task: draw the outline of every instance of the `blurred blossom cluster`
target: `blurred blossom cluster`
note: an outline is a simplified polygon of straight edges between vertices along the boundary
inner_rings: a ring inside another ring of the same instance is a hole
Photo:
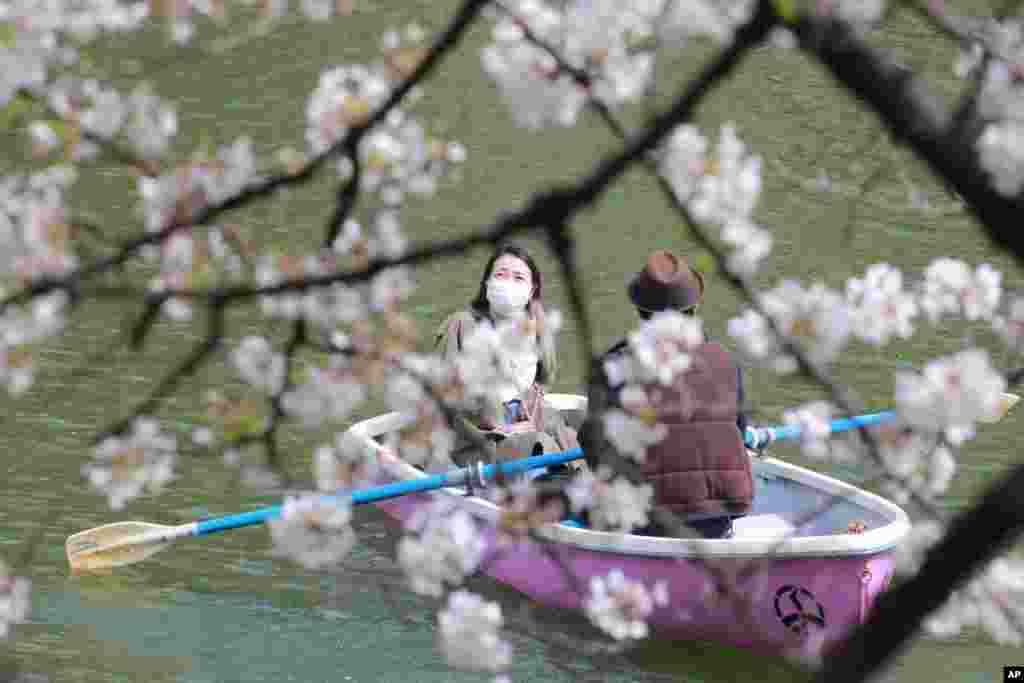
[[[566,488],[565,492],[570,501],[572,514],[579,514],[586,511],[590,528],[628,533],[634,529],[648,526],[654,488],[649,484],[635,484],[623,476],[615,476],[607,466],[601,466],[596,473],[586,470],[577,475]]]
[[[499,603],[486,601],[480,596],[465,590],[456,590],[449,594],[447,603],[438,616],[438,635],[441,649],[450,665],[456,669],[500,673],[510,667],[512,655],[511,645],[500,637],[499,631],[503,624],[502,612]],[[495,681],[507,681],[507,677],[501,677]]]
[[[901,271],[886,263],[871,264],[863,276],[849,278],[844,295],[818,282],[806,289],[798,282],[788,280],[760,295],[760,303],[782,333],[799,343],[814,363],[829,363],[844,350],[852,337],[874,346],[882,346],[897,338],[907,340],[914,332],[913,321],[923,313],[933,325],[955,315],[969,321],[986,321],[1013,348],[1019,344],[1018,320],[1021,312],[1014,302],[1006,302],[1003,297],[1001,273],[988,264],[982,264],[972,271],[966,262],[942,256],[929,265],[916,285],[906,289]],[[749,308],[728,322],[728,331],[746,356],[775,368],[779,373],[791,373],[797,369],[796,361],[775,335],[767,319],[757,310]]]
[[[375,473],[377,464],[375,454],[363,440],[350,432],[345,431],[337,434],[331,444],[318,447],[314,453],[314,474],[318,489],[323,492],[332,492],[352,489],[371,482]]]
[[[31,606],[31,582],[28,578],[13,576],[5,562],[0,561],[0,639],[6,638],[10,633],[12,626],[24,622],[28,617]]]
[[[922,622],[923,631],[934,638],[948,639],[960,636],[964,629],[981,629],[999,644],[1019,647],[1024,641],[1024,569],[1018,557],[999,557],[992,561],[965,584],[954,591],[946,602]],[[897,548],[895,557],[897,574],[907,577],[915,575],[928,559],[934,559],[934,549],[947,531],[942,523],[931,519],[915,523],[906,540]]]
[[[356,542],[347,492],[375,480],[379,472],[376,448],[340,428],[377,395],[404,425],[383,437],[380,449],[423,469],[449,465],[457,436],[443,407],[496,419],[502,401],[525,388],[507,358],[551,349],[562,322],[560,314],[476,326],[453,361],[421,351],[419,329],[402,309],[416,289],[411,269],[395,263],[409,254],[401,213],[412,197],[430,196],[459,175],[468,150],[414,111],[421,86],[386,113],[381,109],[428,56],[427,32],[416,24],[386,31],[374,62],[325,68],[303,104],[304,150],[278,149],[278,164],[292,180],[327,160],[358,198],[316,252],[258,251],[235,224],[206,225],[208,217],[266,181],[254,142],[247,136],[176,159],[180,105],[158,95],[146,81],[119,87],[78,73],[84,46],[103,34],[138,30],[151,18],[165,22],[174,43],[193,40],[198,16],[227,23],[227,5],[219,0],[116,2],[112,0],[0,0],[0,109],[18,98],[35,102],[27,130],[35,162],[69,161],[33,175],[0,177],[0,296],[78,273],[82,225],[65,200],[80,163],[116,161],[135,171],[139,213],[151,245],[136,251],[149,259],[148,288],[172,320],[191,320],[196,300],[223,286],[250,286],[267,325],[298,321],[315,353],[299,358],[274,345],[269,331],[248,333],[227,345],[227,362],[244,384],[242,398],[208,394],[206,421],[191,434],[195,445],[225,448],[225,462],[240,463],[251,444],[273,432],[277,418],[336,432],[312,452],[313,492],[286,497],[279,517],[268,524],[275,553],[316,571],[338,563]],[[521,127],[573,126],[588,103],[616,113],[650,94],[660,48],[703,37],[727,44],[757,8],[754,0],[507,0],[493,4],[494,25],[480,54],[482,66]],[[878,347],[912,335],[920,316],[937,325],[954,317],[989,325],[1013,352],[1024,350],[1024,298],[1004,298],[1002,274],[987,263],[973,268],[957,258],[939,258],[912,284],[890,263],[874,263],[840,289],[788,280],[756,295],[756,304],[727,323],[742,355],[784,374],[799,367],[781,335],[801,346],[812,363],[828,365],[855,341]],[[946,492],[957,468],[954,450],[973,437],[976,423],[1000,414],[1006,382],[983,350],[970,348],[926,363],[921,372],[895,372],[896,424],[875,430],[885,471],[903,480],[885,491],[904,502],[912,491],[929,499]],[[452,667],[503,675],[512,661],[500,607],[458,587],[483,565],[487,544],[482,523],[454,500],[436,499],[410,520],[396,556],[414,592],[446,600],[438,616],[438,644]],[[729,271],[752,278],[772,249],[772,235],[753,219],[763,186],[762,161],[740,140],[734,123],[724,124],[715,143],[690,124],[678,125],[651,156],[675,196],[698,222],[719,228]],[[665,311],[628,334],[629,353],[606,363],[605,373],[620,392],[620,405],[602,416],[603,429],[618,453],[639,464],[667,434],[653,395],[689,371],[705,333],[701,319]],[[1024,189],[1024,23],[1011,19],[984,25],[990,60],[977,42],[956,64],[963,77],[985,64],[977,106],[984,123],[975,149],[996,190],[1010,197]],[[158,491],[173,478],[178,443],[148,414],[99,444],[81,473],[117,510],[146,491]],[[931,633],[951,636],[966,626],[982,626],[1002,642],[1018,644],[1023,590],[1017,561],[1000,559],[925,623]],[[0,307],[0,381],[15,395],[34,381],[33,346],[63,330],[72,288],[61,285],[19,304]],[[651,522],[653,490],[603,467],[580,472],[564,489],[573,514],[586,514],[591,529],[626,533]],[[615,570],[592,580],[582,606],[590,621],[617,640],[644,638],[651,613],[669,603],[667,584],[644,585]],[[525,481],[497,492],[499,542],[526,542],[541,524],[556,522],[566,512]],[[811,458],[850,461],[866,457],[860,440],[829,438],[834,405],[813,401],[785,413],[785,423],[802,427],[804,453]],[[0,565],[0,637],[28,616],[30,583]],[[886,5],[882,0],[819,0],[812,10],[863,30],[876,25]],[[900,567],[915,571],[942,528],[921,523],[900,552]],[[349,0],[299,0],[301,14],[317,22],[353,11]],[[288,0],[252,0],[264,18],[278,19],[290,9]],[[792,44],[793,36],[780,28],[771,43]],[[276,482],[265,466],[249,479]]]
[[[386,206],[399,207],[407,194],[430,196],[436,191],[438,181],[453,171],[466,157],[465,146],[455,141],[442,141],[432,136],[419,121],[397,106],[378,124],[360,137],[355,161],[347,149],[336,164],[342,180],[348,180],[358,171],[360,190],[378,198]],[[410,76],[427,52],[418,44],[422,39],[422,30],[413,26],[406,29],[404,42],[397,31],[391,29],[385,37],[382,60],[371,65],[343,65],[324,71],[306,106],[306,141],[312,155],[321,155],[341,144],[354,128],[365,125],[391,94],[398,82]]]
[[[95,448],[92,462],[82,467],[82,473],[97,490],[108,497],[112,509],[119,510],[129,501],[146,491],[157,492],[168,482],[174,478],[173,470],[176,458],[177,443],[174,437],[163,433],[155,418],[141,417],[134,420],[127,435],[107,437]]]
[[[65,195],[77,177],[75,170],[67,166],[55,166],[47,170],[26,176],[13,175],[0,178],[0,298],[40,280],[64,276],[77,266],[76,243],[77,227],[65,204]],[[58,290],[32,299],[21,305],[8,305],[0,310],[0,380],[12,395],[20,395],[32,385],[34,374],[33,346],[59,333],[64,328],[68,297],[65,291]]]
[[[655,608],[667,606],[669,601],[668,587],[664,581],[658,582],[650,589],[641,582],[629,579],[619,570],[613,570],[605,577],[592,577],[590,584],[590,592],[584,603],[584,610],[589,619],[602,630],[618,640],[629,639],[642,639],[648,635],[648,626],[646,621]]]
[[[1020,17],[1013,16],[999,21],[989,18],[982,21],[976,32],[978,39],[965,46],[954,66],[954,72],[962,78],[974,75],[976,71],[984,66],[981,88],[977,98],[976,113],[985,124],[975,144],[980,166],[989,174],[991,181],[998,192],[1009,197],[1018,195],[1024,187],[1024,67],[1024,24]],[[989,59],[985,59],[987,49]]]
[[[446,587],[460,586],[467,575],[475,571],[482,561],[486,543],[480,534],[478,524],[470,513],[451,500],[435,499],[431,504],[420,509],[406,526],[410,532],[399,541],[397,552],[398,561],[405,572],[412,590],[423,595],[438,597],[443,595]]]
[[[760,157],[749,154],[745,145],[738,139],[734,124],[728,123],[722,127],[716,156],[707,155],[708,143],[696,127],[686,124],[677,127],[660,148],[659,171],[670,184],[677,198],[689,208],[696,221],[721,227],[721,238],[731,249],[727,263],[730,270],[748,276],[756,272],[761,262],[770,252],[772,244],[770,233],[755,223],[752,217],[762,186]]]
[[[221,147],[215,155],[201,155],[198,159],[183,163],[172,170],[157,177],[142,176],[138,182],[138,192],[141,199],[140,206],[148,232],[158,232],[173,226],[185,226],[205,210],[241,192],[254,177],[255,169],[255,160],[250,137],[240,137],[230,145]]]
[[[315,570],[322,569],[335,564],[347,555],[355,542],[355,534],[351,527],[351,505],[346,497],[329,498],[314,494],[291,496],[285,500],[279,516],[267,522],[276,555],[293,559],[308,569]]]

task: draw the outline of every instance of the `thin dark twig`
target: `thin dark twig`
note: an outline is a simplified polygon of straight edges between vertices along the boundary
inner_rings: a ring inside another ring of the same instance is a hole
[[[163,242],[180,229],[208,224],[220,218],[224,213],[247,205],[257,199],[267,197],[286,187],[309,181],[327,161],[343,150],[355,148],[366,133],[385,118],[416,85],[429,74],[444,55],[457,44],[462,35],[486,4],[487,0],[465,0],[452,21],[434,43],[412,74],[393,90],[387,100],[364,122],[350,128],[345,136],[323,152],[313,157],[296,172],[254,180],[235,195],[219,203],[209,205],[183,221],[176,220],[161,230],[139,236],[125,243],[117,253],[87,265],[59,278],[43,278],[0,301],[0,314],[9,306],[57,289],[73,290],[80,281],[111,269],[125,262],[144,246]]]
[[[965,200],[991,240],[1024,260],[1024,237],[1019,229],[1018,218],[1024,208],[1024,197],[1004,197],[994,189],[987,171],[980,167],[976,151],[963,140],[945,108],[926,93],[919,81],[863,42],[844,23],[825,18],[815,18],[804,16],[792,26],[803,49],[817,57],[841,83],[877,111],[883,123],[921,158]]]
[[[284,350],[284,376],[280,389],[269,398],[271,413],[269,423],[266,429],[262,432],[261,437],[266,453],[268,464],[279,472],[284,486],[289,486],[291,479],[287,469],[281,461],[277,447],[277,433],[286,415],[283,406],[283,396],[293,387],[291,372],[294,356],[307,339],[307,333],[308,329],[306,320],[300,317],[295,322],[292,329],[292,333]]]
[[[81,136],[85,139],[95,144],[116,162],[133,168],[144,175],[152,177],[159,175],[160,171],[159,165],[150,160],[138,156],[112,139],[101,136],[83,127],[75,121],[70,121],[78,126]],[[17,96],[24,100],[34,103],[42,107],[49,116],[62,121],[67,121],[49,103],[45,97],[26,89],[17,90]]]
[[[459,255],[475,247],[499,242],[520,233],[566,223],[570,216],[593,202],[632,164],[654,149],[675,126],[688,119],[699,101],[718,81],[726,76],[749,49],[761,41],[773,25],[774,19],[769,5],[759,5],[759,12],[738,31],[735,42],[722,51],[683,92],[669,109],[656,116],[643,131],[628,140],[623,150],[608,156],[590,173],[576,183],[535,194],[521,210],[505,214],[488,229],[471,235],[413,249],[394,259],[375,259],[359,270],[289,280],[263,287],[237,286],[217,291],[205,290],[175,290],[166,292],[170,296],[198,299],[223,299],[227,301],[302,291],[335,283],[349,284],[367,281],[385,269],[403,265],[413,265],[440,257]]]
[[[209,312],[209,328],[206,339],[196,346],[189,355],[156,386],[147,398],[135,406],[126,417],[103,430],[93,440],[94,445],[111,436],[122,434],[130,427],[135,418],[152,412],[164,398],[175,390],[183,379],[195,373],[199,368],[220,345],[223,337],[224,313],[224,305],[214,305]]]
[[[838,650],[824,659],[824,666],[816,680],[822,683],[859,683],[879,671],[888,659],[903,649],[917,632],[921,621],[930,613],[944,604],[954,590],[965,583],[972,575],[1024,533],[1024,506],[1019,504],[1019,492],[1024,485],[1024,465],[1017,465],[1009,475],[986,492],[979,505],[955,519],[947,535],[927,553],[923,566],[915,577],[880,597],[868,621],[854,631]]]
[[[337,195],[334,211],[329,221],[324,243],[324,248],[330,248],[339,235],[344,223],[352,212],[358,200],[362,173],[362,165],[358,152],[357,146],[354,141],[351,147],[346,148],[345,152],[352,165],[351,177],[340,185]]]

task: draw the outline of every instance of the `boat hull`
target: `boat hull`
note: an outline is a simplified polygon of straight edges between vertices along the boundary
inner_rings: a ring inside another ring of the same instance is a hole
[[[542,605],[579,611],[592,577],[604,577],[616,569],[632,580],[642,580],[649,586],[664,580],[669,590],[668,606],[656,609],[647,621],[655,637],[691,640],[707,640],[767,653],[789,652],[814,657],[830,644],[841,641],[851,628],[864,621],[881,590],[888,584],[894,567],[891,551],[856,557],[783,558],[713,558],[713,569],[702,559],[625,555],[558,544],[521,543],[513,547],[500,544],[493,524],[480,524],[486,546],[483,574],[520,592]],[[403,523],[438,494],[416,494],[375,504],[384,512]],[[717,592],[713,571],[736,582],[731,596]]]
[[[894,570],[894,550],[911,528],[905,512],[890,501],[825,475],[777,460],[752,458],[756,489],[753,511],[737,521],[734,539],[676,539],[617,534],[547,524],[537,532],[548,541],[507,546],[499,542],[495,522],[501,510],[489,501],[452,488],[374,503],[389,516],[404,523],[438,496],[458,499],[463,508],[480,520],[479,529],[487,546],[481,572],[543,605],[572,610],[582,610],[592,579],[618,569],[629,579],[642,581],[650,587],[664,580],[670,597],[667,606],[656,608],[647,621],[655,637],[712,641],[758,651],[816,657],[866,620],[879,594],[887,587]],[[409,418],[392,412],[354,425],[350,430],[377,451],[380,461],[379,484],[424,477],[424,473],[396,459],[382,448],[376,438],[403,427]],[[544,399],[576,424],[586,412],[586,398],[567,394],[551,394]]]

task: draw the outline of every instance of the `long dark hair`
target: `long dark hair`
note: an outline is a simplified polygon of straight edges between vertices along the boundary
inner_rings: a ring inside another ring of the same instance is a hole
[[[525,249],[513,243],[505,243],[498,246],[486,264],[481,279],[477,295],[470,303],[470,310],[477,319],[485,319],[494,322],[487,296],[487,283],[491,276],[496,260],[505,255],[510,255],[523,261],[530,271],[533,284],[533,289],[528,307],[532,315],[543,316],[543,293],[541,272],[532,258]],[[538,363],[537,382],[544,384],[548,379],[548,370],[544,364],[542,355]]]
[[[480,317],[493,321],[489,303],[487,299],[487,283],[491,276],[495,262],[504,255],[510,255],[523,261],[530,271],[533,284],[533,291],[531,297],[531,303],[535,301],[542,303],[542,277],[539,269],[532,258],[525,249],[515,244],[505,243],[498,247],[488,261],[483,272],[477,295],[470,304],[473,313]]]

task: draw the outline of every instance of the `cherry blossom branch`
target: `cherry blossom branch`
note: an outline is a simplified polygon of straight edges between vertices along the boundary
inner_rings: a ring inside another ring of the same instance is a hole
[[[300,348],[308,342],[308,327],[306,319],[300,316],[293,324],[292,333],[284,352],[284,379],[279,390],[269,397],[270,415],[268,427],[262,432],[261,437],[266,453],[268,463],[280,473],[286,486],[290,480],[290,475],[280,462],[277,446],[277,432],[286,415],[283,405],[283,397],[294,385],[291,378],[291,370],[295,355]],[[323,247],[329,249],[339,234],[342,226],[358,202],[361,173],[361,166],[358,154],[358,141],[354,140],[344,151],[352,163],[353,169],[351,176],[340,185],[333,213],[327,227]]]
[[[160,174],[159,165],[152,161],[138,156],[112,139],[99,135],[84,127],[77,121],[63,117],[50,105],[45,96],[26,89],[20,89],[17,93],[18,97],[24,100],[41,106],[50,117],[76,127],[83,138],[95,144],[113,160],[135,170],[145,176],[154,177]]]
[[[277,432],[282,421],[287,417],[283,407],[283,395],[294,386],[291,377],[291,370],[295,354],[307,339],[307,324],[304,318],[299,318],[294,323],[292,333],[284,350],[284,377],[280,389],[269,398],[271,412],[268,425],[261,435],[268,463],[280,473],[285,486],[289,485],[290,476],[280,461],[277,445]]]
[[[987,21],[964,17],[954,18],[947,13],[944,0],[903,0],[903,4],[909,7],[936,29],[942,34],[959,42],[965,47],[976,44],[982,48],[986,56],[990,56],[1005,61],[1012,61],[1010,56],[1002,51],[989,40],[984,31],[969,24]],[[1009,2],[1001,11],[996,13],[994,19],[999,22],[1008,16],[1016,2]]]
[[[882,121],[941,177],[948,181],[965,200],[991,240],[1019,256],[1024,254],[1024,238],[1021,234],[1018,221],[1024,202],[1021,197],[1004,198],[993,189],[986,171],[980,167],[976,155],[952,126],[950,116],[939,103],[929,96],[912,76],[863,42],[844,23],[825,18],[803,17],[792,26],[803,49],[817,57],[838,80],[877,111]]]
[[[837,650],[824,659],[824,667],[816,679],[822,683],[859,683],[879,671],[888,659],[904,648],[917,631],[922,620],[947,601],[952,592],[962,585],[977,571],[1024,534],[1024,507],[1019,504],[1019,492],[1024,484],[1024,465],[1017,465],[1009,475],[986,491],[978,505],[954,520],[948,534],[927,553],[924,564],[916,576],[898,587],[881,595],[867,621],[855,630]]]
[[[652,119],[638,134],[627,138],[623,149],[604,158],[592,171],[577,182],[534,194],[522,209],[504,214],[486,230],[463,237],[434,243],[407,251],[403,256],[391,259],[371,259],[362,269],[292,279],[261,287],[234,286],[216,290],[167,290],[166,296],[196,299],[232,301],[292,292],[299,292],[336,283],[350,284],[368,281],[383,270],[397,266],[410,266],[440,257],[457,256],[475,247],[494,244],[523,233],[539,229],[553,230],[548,226],[566,224],[570,217],[598,199],[608,186],[634,163],[653,150],[676,125],[688,119],[704,94],[729,73],[747,51],[762,40],[774,24],[775,18],[768,3],[762,3],[754,17],[737,32],[735,41],[720,53],[682,93],[669,108]]]
[[[686,208],[677,198],[670,184],[660,173],[654,160],[647,159],[646,167],[655,178],[667,199],[685,219],[704,247],[710,250],[718,262],[719,269],[731,277],[733,285],[741,290],[760,313],[768,320],[775,335],[796,358],[804,373],[826,386],[840,405],[852,414],[856,410],[851,408],[843,390],[824,374],[823,370],[814,367],[795,342],[782,333],[772,319],[759,306],[751,286],[742,278],[731,273],[724,253],[699,229]],[[941,518],[940,510],[932,505],[907,481],[894,475],[882,457],[876,441],[866,429],[860,428],[861,438],[866,441],[875,463],[883,469],[882,479],[893,479],[911,493],[917,503],[926,509],[934,516]],[[733,581],[723,581],[723,574],[705,561],[704,566],[709,569],[720,589],[750,610],[752,606],[734,589],[734,585],[747,579],[756,571],[757,562],[748,562],[733,574]],[[590,87],[590,78],[586,73],[574,68],[553,48],[524,27],[524,37],[543,49],[583,87]],[[674,515],[655,509],[652,514],[655,520],[676,535],[688,536],[685,525]],[[624,131],[607,107],[593,97],[588,102],[619,137],[624,137]],[[842,495],[833,495],[798,523],[797,529],[846,498]],[[595,386],[591,384],[591,415],[601,415],[605,406],[600,398],[595,400]],[[600,436],[601,426],[591,419],[589,427],[591,444],[599,443],[605,446]],[[877,172],[861,185],[862,194],[879,173]],[[591,454],[599,459],[607,454],[607,448],[600,448],[597,454]],[[776,543],[776,549],[791,536],[787,535]],[[935,443],[935,449],[942,445],[941,439]],[[612,458],[616,466],[620,464],[618,458]]]
[[[181,381],[195,373],[220,345],[223,339],[224,317],[224,305],[214,305],[209,312],[209,326],[206,338],[194,348],[188,356],[157,385],[146,399],[136,405],[126,417],[101,431],[92,441],[95,446],[110,436],[120,435],[130,428],[133,421],[141,415],[152,413],[164,398],[176,390]]]
[[[438,37],[410,75],[391,92],[386,101],[361,123],[350,128],[345,136],[323,152],[311,158],[295,172],[255,180],[244,187],[241,191],[219,203],[207,205],[185,221],[176,220],[161,230],[139,236],[125,243],[118,253],[75,270],[61,278],[41,278],[27,287],[0,301],[0,314],[9,306],[55,290],[74,291],[82,280],[122,264],[147,245],[161,243],[180,230],[190,227],[209,224],[227,212],[246,206],[257,199],[267,197],[288,186],[309,181],[327,161],[342,151],[354,149],[369,130],[384,120],[412,89],[428,76],[446,53],[454,47],[485,5],[488,0],[465,0],[452,21]]]
[[[583,428],[588,446],[588,460],[611,465],[614,472],[635,481],[641,479],[638,466],[615,453],[603,436],[603,425],[599,417],[607,408],[606,381],[602,380],[604,371],[599,361],[595,359],[588,368],[588,412],[591,416],[585,423]],[[753,605],[742,592],[737,589],[737,584],[749,577],[749,569],[757,563],[747,563],[744,570],[729,576],[719,567],[702,557],[703,565],[721,591],[743,609],[742,613],[753,626],[756,622]],[[547,52],[555,61],[559,68],[569,73],[578,84],[589,89],[591,82],[589,74],[571,65],[557,49],[541,39],[523,22],[518,22],[525,38]],[[693,537],[694,533],[681,518],[670,511],[656,507],[651,512],[652,521],[664,528],[671,535],[684,538]],[[678,200],[671,186],[659,171],[656,160],[646,153],[643,159],[645,167],[658,183],[667,200],[694,226],[693,221],[684,205]],[[627,132],[604,103],[591,96],[587,101],[617,137],[627,139]],[[575,270],[566,268],[563,262],[563,274],[570,283],[571,294]],[[836,504],[846,496],[830,496],[830,505]],[[577,319],[586,320],[581,309],[574,306]],[[511,16],[516,16],[499,2],[500,7]],[[564,573],[572,576],[570,569],[561,565]],[[720,253],[721,264],[725,264],[725,255]],[[742,38],[738,33],[734,47]]]
[[[644,167],[657,183],[663,195],[676,212],[684,219],[703,247],[709,250],[716,261],[719,269],[736,289],[740,292],[769,323],[771,329],[789,353],[793,355],[807,376],[816,380],[829,391],[838,404],[850,414],[862,413],[859,406],[852,406],[844,391],[829,378],[822,369],[815,367],[795,342],[782,332],[772,318],[761,308],[754,288],[746,278],[732,272],[728,265],[727,256],[698,226],[688,209],[678,198],[670,183],[659,170],[654,158],[645,158]],[[524,26],[523,31],[524,37],[545,51],[581,85],[588,87],[590,83],[589,75],[573,66],[554,48]],[[625,129],[618,121],[607,106],[595,98],[589,98],[588,102],[617,137],[623,139],[627,137]],[[687,536],[685,525],[676,516],[660,511],[657,521],[676,533]],[[862,437],[866,438],[872,449],[876,463],[888,471],[872,435],[861,426]],[[832,505],[846,498],[841,495],[835,495]],[[599,415],[604,411],[595,409],[590,410],[592,415]],[[499,3],[500,8],[512,16],[516,16]],[[635,470],[630,473],[636,477],[640,471]],[[903,478],[897,478],[902,484]]]

